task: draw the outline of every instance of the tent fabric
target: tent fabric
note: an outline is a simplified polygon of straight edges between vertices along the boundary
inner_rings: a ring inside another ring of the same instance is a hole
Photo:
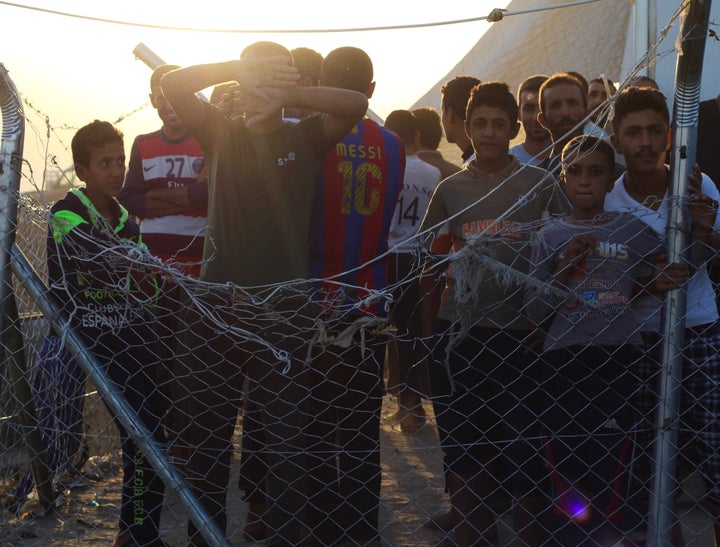
[[[612,81],[618,81],[621,73],[633,3],[628,0],[606,0],[597,2],[510,16],[495,24],[482,36],[471,50],[431,89],[416,102],[412,107],[429,106],[440,109],[440,88],[447,81],[458,75],[472,75],[483,81],[507,81],[514,95],[521,81],[530,75],[570,71],[577,71],[589,80],[603,74]],[[567,3],[567,0],[513,0],[507,7],[507,14]]]

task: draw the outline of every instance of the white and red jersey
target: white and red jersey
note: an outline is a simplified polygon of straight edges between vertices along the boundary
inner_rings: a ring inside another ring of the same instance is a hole
[[[128,170],[123,188],[118,199],[132,214],[140,219],[140,231],[144,242],[153,254],[166,261],[181,263],[193,262],[186,272],[199,275],[199,266],[202,259],[207,212],[207,181],[203,172],[205,163],[203,151],[197,141],[189,134],[178,140],[170,140],[159,130],[152,133],[137,136],[132,145]],[[189,206],[183,213],[156,217],[146,217],[145,207],[147,202],[146,192],[155,189],[177,188],[187,187]]]

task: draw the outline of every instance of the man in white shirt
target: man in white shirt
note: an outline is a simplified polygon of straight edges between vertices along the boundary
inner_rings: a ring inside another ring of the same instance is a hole
[[[689,197],[685,198],[691,220],[692,240],[691,259],[699,264],[687,284],[687,299],[683,373],[683,391],[689,394],[693,403],[691,413],[684,405],[681,414],[683,421],[694,433],[694,444],[697,451],[707,492],[707,498],[714,521],[715,545],[720,539],[720,353],[720,328],[714,291],[708,275],[707,261],[713,259],[719,247],[720,218],[716,215],[720,194],[710,179],[698,171],[690,178]],[[652,227],[660,238],[664,239],[670,213],[671,199],[668,195],[671,180],[670,171],[664,162],[671,140],[667,100],[660,91],[649,88],[630,87],[623,90],[616,99],[612,141],[617,151],[625,157],[627,172],[616,181],[614,188],[606,197],[606,211],[629,211]],[[641,416],[651,417],[657,400],[653,390],[661,367],[660,315],[662,302],[646,296],[634,303],[637,312],[644,315],[645,358],[636,366],[640,384],[636,401]],[[674,528],[674,544],[682,538],[681,528],[678,524]]]

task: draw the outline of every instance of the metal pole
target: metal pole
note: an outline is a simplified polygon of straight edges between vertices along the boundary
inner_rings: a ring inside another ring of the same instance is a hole
[[[634,54],[633,63],[637,63],[643,57],[650,47],[649,30],[649,8],[648,4],[649,0],[636,0],[633,11],[634,35]],[[647,75],[647,68],[642,67],[637,75]]]
[[[162,57],[161,57],[143,43],[140,43],[133,49],[133,53],[137,59],[141,61],[153,70],[161,65],[167,64]],[[197,96],[207,103],[209,99],[202,93],[198,91]]]
[[[28,378],[22,333],[19,323],[10,267],[10,250],[15,238],[17,223],[17,197],[19,192],[24,142],[24,113],[19,95],[4,65],[0,64],[0,107],[2,111],[2,143],[0,147],[0,332],[4,356],[20,405],[20,420],[27,428],[26,441],[33,453],[30,463],[31,470],[41,504],[45,512],[53,507],[54,494],[47,465],[44,456],[43,445]]]
[[[681,44],[676,66],[676,79],[673,109],[672,182],[669,192],[671,200],[666,238],[668,261],[681,262],[689,241],[689,228],[688,215],[682,200],[687,195],[688,175],[692,173],[695,160],[698,112],[703,61],[711,4],[711,0],[687,0],[682,13]],[[686,294],[685,287],[669,292],[666,298],[663,319],[662,366],[659,389],[659,404],[657,418],[657,431],[654,449],[655,467],[649,508],[648,543],[657,547],[672,545],[672,528],[676,518],[674,511],[674,495],[677,487],[676,466],[679,417],[686,306]]]
[[[12,270],[44,314],[54,332],[63,339],[64,344],[92,381],[109,407],[138,445],[166,485],[167,490],[177,493],[190,518],[206,541],[212,546],[230,546],[229,542],[200,504],[178,472],[168,461],[164,453],[156,444],[151,433],[139,420],[135,412],[121,395],[117,393],[104,371],[64,317],[59,312],[60,307],[49,294],[45,286],[27,259],[17,245],[12,245]]]

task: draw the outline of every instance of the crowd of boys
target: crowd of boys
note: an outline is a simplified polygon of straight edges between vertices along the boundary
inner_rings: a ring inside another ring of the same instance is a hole
[[[516,536],[526,545],[622,542],[628,530],[626,514],[635,449],[647,454],[660,360],[663,295],[684,286],[687,290],[683,388],[693,411],[683,411],[695,438],[718,539],[720,534],[720,325],[708,268],[720,244],[719,191],[697,168],[684,199],[692,242],[683,263],[669,263],[662,245],[673,199],[665,159],[671,140],[666,97],[651,87],[629,86],[618,91],[602,77],[586,82],[576,73],[531,76],[521,84],[515,97],[507,85],[460,75],[443,85],[441,110],[394,111],[382,126],[365,116],[375,86],[370,58],[358,48],[341,47],[325,56],[298,50],[320,68],[303,86],[288,49],[266,41],[245,48],[239,60],[186,67],[160,67],[151,79],[151,98],[164,125],[159,131],[135,138],[126,175],[122,133],[106,122],[94,121],[72,139],[75,169],[86,188],[75,189],[53,207],[48,242],[49,279],[69,318],[159,443],[172,431],[188,450],[182,470],[196,497],[220,529],[224,531],[233,432],[242,400],[249,429],[242,440],[262,454],[262,473],[250,470],[256,498],[248,537],[279,545],[380,544],[380,417],[387,338],[375,327],[391,320],[396,329],[394,365],[403,431],[416,432],[425,422],[421,396],[431,398],[441,444],[455,545],[495,544],[501,511],[493,501],[501,488],[514,499]],[[159,522],[164,487],[120,423],[124,476],[117,545],[161,545]],[[129,258],[109,262],[105,246],[133,245],[205,281],[183,300],[172,282]],[[448,141],[461,148],[463,168],[449,163],[437,152],[441,123]],[[213,85],[222,92],[217,101],[204,102],[196,93]],[[187,531],[191,544],[205,544],[192,522]],[[511,149],[522,125],[526,138]],[[158,380],[176,387],[157,391]],[[148,342],[161,349],[148,357]]]

